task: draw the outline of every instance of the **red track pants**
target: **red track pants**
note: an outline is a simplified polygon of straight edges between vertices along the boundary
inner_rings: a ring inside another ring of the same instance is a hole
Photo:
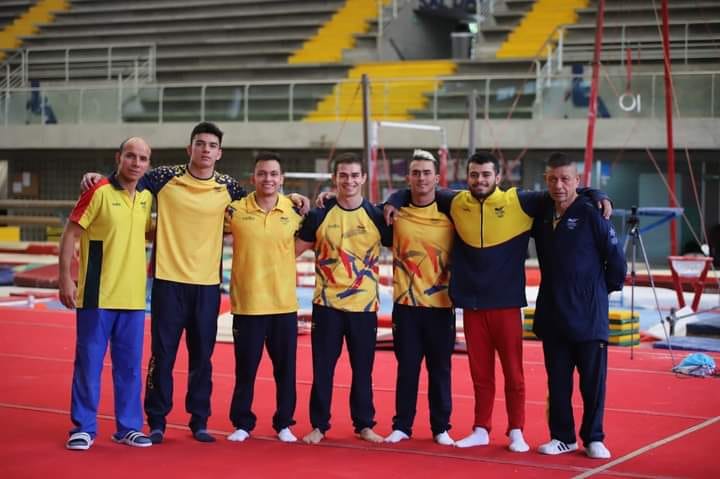
[[[495,351],[497,351],[501,362],[505,381],[505,396],[508,419],[508,429],[523,429],[525,418],[525,389],[522,360],[522,322],[519,308],[508,308],[506,309],[472,310],[464,309],[463,321],[471,374],[474,386],[475,404],[475,413],[474,426],[486,428],[490,432],[495,393]]]

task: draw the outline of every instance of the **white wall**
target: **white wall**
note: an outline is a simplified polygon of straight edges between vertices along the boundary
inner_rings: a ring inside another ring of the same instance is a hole
[[[186,144],[194,123],[140,124],[117,124],[50,125],[24,125],[0,127],[0,150],[35,148],[43,149],[100,148],[115,148],[122,139],[136,135],[145,137],[154,148],[176,148]],[[360,122],[334,123],[235,122],[218,124],[226,133],[223,146],[235,148],[296,149],[330,149],[337,140],[336,148],[362,148],[362,126]],[[510,148],[571,149],[584,148],[586,143],[587,121],[583,119],[550,119],[546,120],[477,120],[476,143],[478,148]],[[595,149],[639,148],[664,148],[666,144],[665,125],[663,120],[599,119],[596,126]],[[706,149],[720,149],[720,119],[693,118],[675,121],[675,148]],[[382,137],[384,147],[437,147],[435,135],[410,130],[399,130]],[[448,121],[426,122],[446,127],[450,149],[468,147],[468,121],[452,120]]]

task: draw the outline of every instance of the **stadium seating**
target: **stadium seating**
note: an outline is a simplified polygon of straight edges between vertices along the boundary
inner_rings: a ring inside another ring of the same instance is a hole
[[[30,0],[9,0],[0,3],[0,29],[4,28],[11,23],[30,7],[34,3]]]
[[[438,98],[430,101],[438,106],[436,114],[429,108],[413,112],[417,118],[463,118],[467,116],[468,93],[477,92],[479,117],[502,118],[512,114],[512,118],[532,118],[536,92],[535,70],[531,62],[533,55],[527,52],[496,60],[495,54],[536,3],[532,0],[508,0],[498,5],[489,24],[482,26],[478,60],[458,62],[457,75],[520,75],[526,78],[484,81],[462,80],[445,81],[438,93]],[[656,72],[662,71],[662,43],[658,27],[660,2],[653,3],[646,0],[606,0],[604,36],[601,61],[612,71],[613,66],[622,66],[626,60],[626,48],[632,50],[635,71]],[[674,64],[674,71],[682,71],[720,67],[720,3],[712,0],[669,0],[671,57]],[[563,59],[565,64],[590,64],[594,51],[597,2],[592,0],[587,7],[576,10],[577,22],[564,27]],[[637,84],[638,91],[646,98],[650,97],[651,85]],[[545,49],[535,49],[541,58],[545,57]],[[690,94],[692,88],[679,94]],[[680,87],[684,80],[677,83]]]
[[[297,54],[303,50],[323,53],[308,46],[319,30],[342,31],[347,24],[338,13],[348,4],[342,0],[119,0],[111,2],[98,0],[74,0],[70,11],[58,13],[53,23],[43,26],[37,35],[23,37],[23,46],[32,50],[31,79],[42,81],[43,85],[68,82],[63,50],[43,51],[46,46],[71,47],[73,61],[83,62],[73,70],[72,81],[105,81],[118,75],[130,76],[133,64],[149,46],[154,48],[155,64],[150,83],[135,85],[123,94],[124,121],[195,121],[202,118],[220,121],[295,121],[307,118],[334,119],[331,96],[343,96],[335,81],[350,75],[355,62],[364,57],[344,49],[344,56],[327,60]],[[431,80],[424,99],[394,118],[446,119],[466,117],[468,93],[477,92],[478,116],[492,118],[532,118],[537,89],[533,54],[497,59],[495,53],[538,0],[507,0],[498,3],[491,20],[481,28],[482,41],[476,59],[456,61],[453,75],[459,77],[440,82]],[[622,64],[624,48],[631,47],[646,68],[657,69],[662,53],[653,5],[645,0],[607,0],[603,58],[605,65]],[[670,0],[672,56],[682,64],[718,64],[720,39],[720,3],[710,0]],[[592,56],[597,4],[592,0],[576,12],[578,23],[564,27],[564,62],[587,64]],[[368,11],[362,22],[369,26],[354,34],[356,48],[371,51],[377,35],[377,22]],[[32,2],[16,0],[0,5],[0,17],[20,14]],[[107,54],[100,45],[113,45],[113,68],[107,68]],[[499,77],[488,81],[469,78],[481,75]],[[288,82],[301,81],[289,89]]]
[[[120,65],[112,71],[114,75],[138,54],[127,45],[154,45],[156,58],[155,80],[166,88],[141,87],[134,98],[126,98],[125,121],[196,121],[202,115],[209,120],[269,120],[296,119],[313,110],[316,102],[332,89],[332,84],[302,85],[295,90],[294,112],[288,112],[288,88],[266,85],[238,87],[236,83],[342,78],[350,66],[341,63],[288,65],[288,60],[343,4],[343,0],[309,0],[302,2],[287,0],[214,0],[147,1],[127,0],[108,2],[93,0],[74,0],[71,11],[58,16],[53,24],[45,25],[38,35],[24,38],[24,46],[31,49],[33,58],[29,77],[47,82],[64,81],[62,64],[58,64],[65,54],[62,50],[42,51],[44,47],[64,45],[73,48],[74,61],[83,62],[83,69],[75,68],[74,81],[99,80],[106,76],[106,52],[89,48],[95,45],[114,45],[113,61]],[[206,105],[200,107],[202,87],[172,86],[182,83],[224,82],[228,84],[209,87]],[[250,102],[239,109],[247,96]],[[162,111],[158,104],[162,94]]]

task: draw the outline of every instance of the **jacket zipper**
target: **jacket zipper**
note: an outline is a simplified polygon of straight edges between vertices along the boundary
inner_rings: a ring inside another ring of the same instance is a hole
[[[479,247],[483,248],[484,246],[484,232],[483,234],[484,228],[484,203],[484,199],[480,201],[481,210],[480,211],[480,234],[481,246]]]

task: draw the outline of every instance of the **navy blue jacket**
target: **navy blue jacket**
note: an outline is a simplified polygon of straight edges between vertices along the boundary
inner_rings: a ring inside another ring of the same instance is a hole
[[[534,219],[532,233],[535,240],[542,277],[537,300],[533,331],[540,339],[558,339],[576,342],[596,340],[607,341],[609,332],[608,305],[608,292],[622,289],[627,267],[625,256],[614,229],[609,221],[604,219],[591,200],[586,197],[579,196],[564,213],[557,226],[553,228],[554,205],[551,199],[546,199],[541,214]]]

